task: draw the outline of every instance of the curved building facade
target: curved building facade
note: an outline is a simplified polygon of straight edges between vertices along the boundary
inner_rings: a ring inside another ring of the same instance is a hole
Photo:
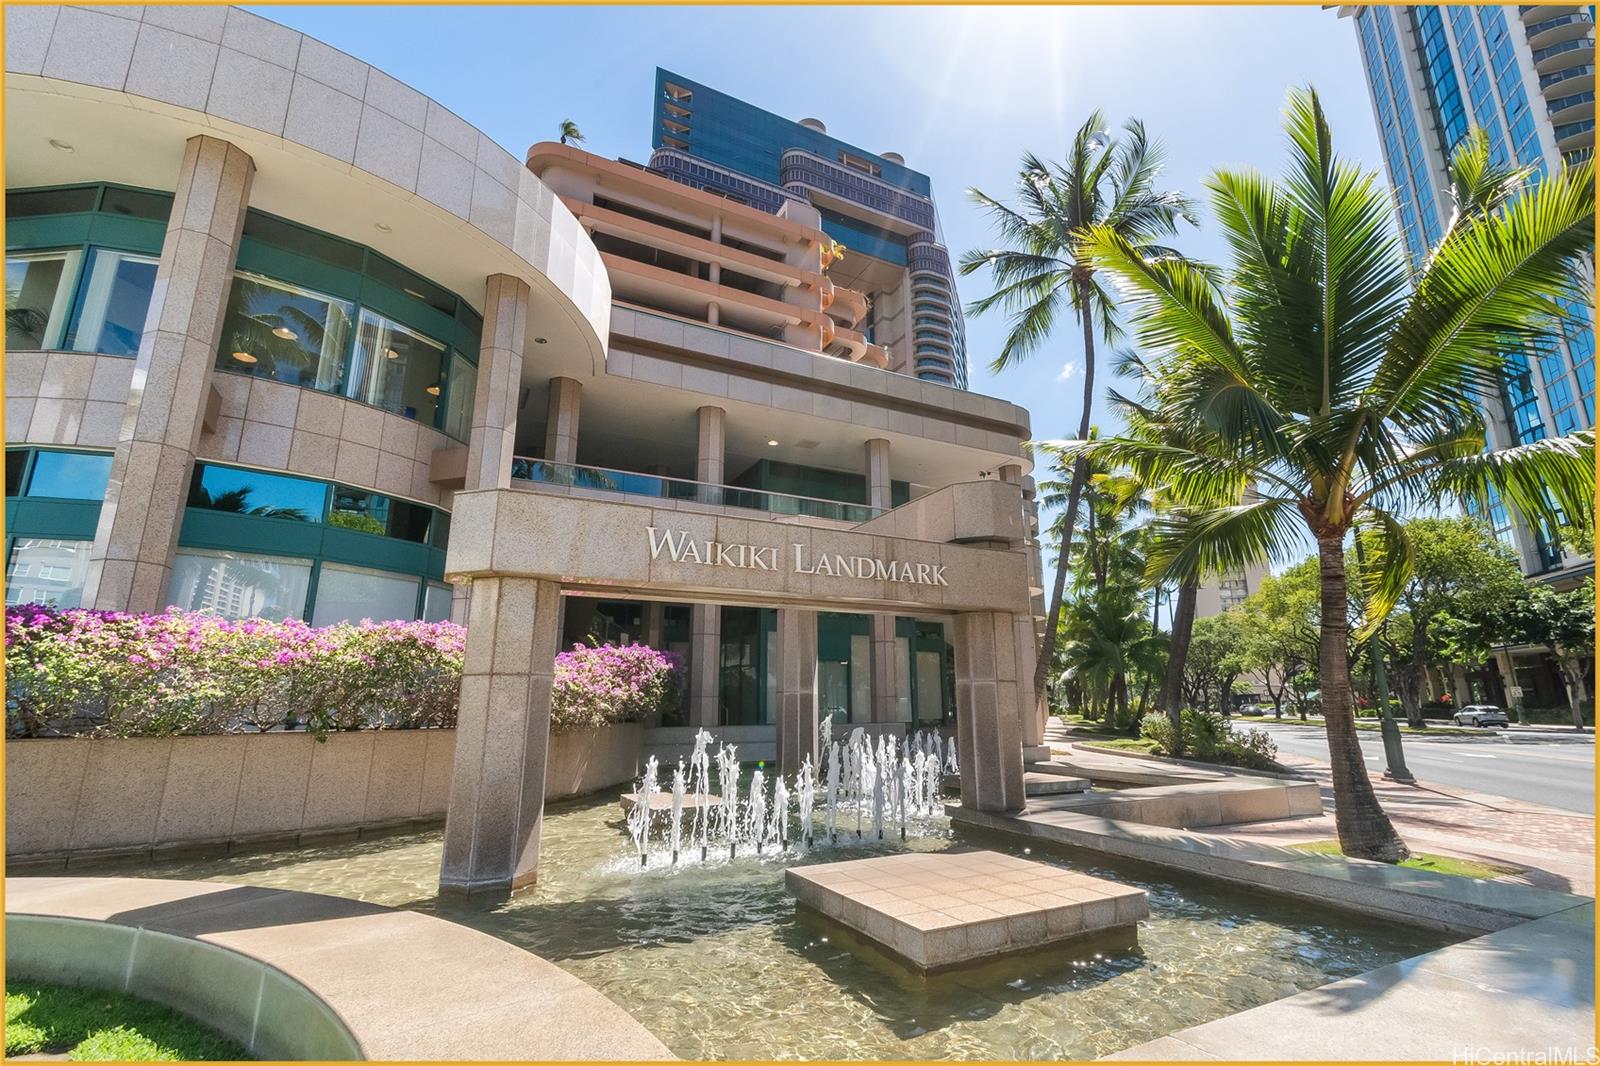
[[[827,160],[763,179],[773,202],[545,143],[518,160],[460,117],[381,71],[289,28],[233,7],[25,7],[7,11],[6,600],[143,612],[178,606],[233,618],[454,619],[468,626],[441,883],[454,888],[503,887],[535,876],[555,651],[576,641],[647,642],[686,660],[686,700],[642,730],[647,750],[671,757],[705,727],[791,771],[816,750],[820,718],[873,730],[941,729],[960,739],[966,800],[986,810],[1021,807],[1023,747],[1040,745],[1043,722],[1031,690],[1040,592],[1026,410],[960,390],[960,317],[927,213],[926,181],[883,157],[894,195]],[[880,211],[882,240],[903,251],[894,266],[873,254],[863,210]],[[884,195],[848,218],[839,203]],[[861,230],[841,259],[837,231]],[[714,168],[680,152],[677,165]]]

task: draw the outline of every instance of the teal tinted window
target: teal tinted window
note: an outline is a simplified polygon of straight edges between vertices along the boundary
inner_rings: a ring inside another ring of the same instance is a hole
[[[7,498],[21,496],[23,481],[27,466],[28,452],[24,449],[12,449],[5,452],[5,477],[6,487],[5,494]]]
[[[216,362],[217,367],[300,386],[341,392],[345,372],[344,355],[354,315],[354,305],[320,293],[258,276],[239,273],[235,278],[226,311]]]
[[[158,258],[94,247],[90,252],[85,278],[75,311],[67,345],[71,350],[133,357],[138,351],[155,282]]]
[[[6,257],[6,324],[5,345],[8,350],[42,350],[57,347],[65,325],[80,254],[77,249],[12,255]]]
[[[169,221],[173,199],[171,194],[146,190],[107,186],[104,191],[100,207],[103,212],[163,222]]]
[[[346,486],[336,486],[329,518],[330,524],[353,530],[420,543],[427,543],[433,508]]]
[[[93,211],[99,189],[95,185],[71,188],[27,190],[6,193],[6,216],[11,219]]]
[[[68,452],[40,450],[36,452],[31,475],[28,479],[27,496],[34,497],[85,500],[103,500],[112,463],[112,455],[103,453]],[[11,480],[8,461],[8,487]]]
[[[236,468],[199,464],[192,479],[187,505],[192,508],[243,515],[284,519],[305,522],[321,522],[326,504],[326,485],[317,481]]]

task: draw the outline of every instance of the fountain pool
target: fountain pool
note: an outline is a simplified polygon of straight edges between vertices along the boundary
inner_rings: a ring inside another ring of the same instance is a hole
[[[639,870],[614,794],[549,806],[544,823],[539,883],[507,900],[465,901],[435,895],[442,836],[440,829],[215,858],[75,867],[74,872],[226,881],[321,892],[423,911],[482,930],[555,962],[620,1004],[683,1058],[814,1059],[1087,1059],[1436,948],[1452,939],[1441,934],[1379,922],[1088,853],[1045,853],[1035,846],[1029,857],[1146,889],[1152,913],[1133,944],[1090,943],[925,979],[915,978],[853,949],[839,929],[796,909],[781,874],[786,864],[973,845],[1022,854],[1023,845],[988,835],[942,832],[856,845],[853,832],[803,857],[753,856]],[[427,975],[418,975],[417,1003],[427,1003]]]

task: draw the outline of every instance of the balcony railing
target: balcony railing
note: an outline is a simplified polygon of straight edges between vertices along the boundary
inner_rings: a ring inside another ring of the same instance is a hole
[[[806,517],[853,523],[864,522],[882,513],[884,509],[868,505],[584,465],[557,463],[535,458],[513,457],[512,480],[552,486],[612,492],[649,498],[690,502],[765,512],[769,514]]]

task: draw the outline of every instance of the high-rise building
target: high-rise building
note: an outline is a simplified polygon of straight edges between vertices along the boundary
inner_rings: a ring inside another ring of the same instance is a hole
[[[1474,126],[1486,131],[1495,161],[1551,170],[1592,156],[1595,138],[1595,48],[1593,7],[1564,6],[1346,6],[1339,12],[1355,22],[1403,240],[1417,265],[1440,238],[1454,210],[1446,168],[1451,154]],[[1594,426],[1594,318],[1590,307],[1569,303],[1564,337],[1531,353],[1512,352],[1497,395],[1483,397],[1492,448],[1509,447]],[[1495,500],[1485,517],[1518,553],[1525,574],[1563,583],[1593,571],[1593,561],[1557,541],[1548,531],[1529,527]]]
[[[950,257],[943,242],[929,176],[909,168],[897,152],[872,153],[830,135],[822,122],[813,118],[792,121],[674,73],[657,68],[650,167],[671,179],[775,214],[793,201],[816,209],[822,231],[846,248],[845,258],[829,270],[835,283],[866,294],[867,306],[857,330],[867,343],[886,349],[889,369],[950,386],[968,387],[964,324]],[[824,350],[844,356],[849,338],[841,338]]]

